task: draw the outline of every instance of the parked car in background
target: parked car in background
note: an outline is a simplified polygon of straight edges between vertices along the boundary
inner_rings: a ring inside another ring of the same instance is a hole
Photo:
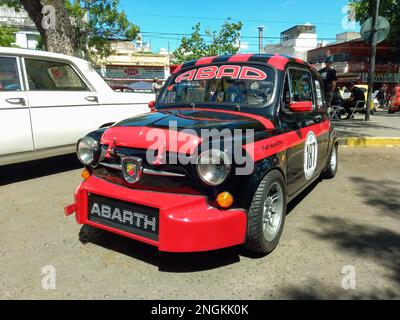
[[[126,86],[111,86],[112,89],[117,92],[129,92],[131,93],[135,91],[131,88]]]
[[[389,101],[389,105],[388,112],[390,114],[400,111],[400,85],[398,85],[394,88],[393,93]]]
[[[69,153],[74,151],[78,139],[87,132],[113,123],[125,118],[148,112],[148,102],[154,100],[154,94],[124,93],[114,92],[87,61],[69,56],[41,51],[0,47],[0,165],[13,163]]]

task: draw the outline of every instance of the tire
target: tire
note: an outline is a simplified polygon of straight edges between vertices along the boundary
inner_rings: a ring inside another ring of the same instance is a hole
[[[261,182],[253,198],[248,214],[247,236],[245,248],[256,253],[267,254],[271,252],[277,247],[283,230],[287,209],[287,202],[286,183],[281,173],[277,170],[273,170],[266,175]]]
[[[332,148],[330,156],[328,160],[328,162],[324,171],[323,170],[322,178],[327,179],[333,179],[336,175],[338,167],[338,147],[336,143]]]

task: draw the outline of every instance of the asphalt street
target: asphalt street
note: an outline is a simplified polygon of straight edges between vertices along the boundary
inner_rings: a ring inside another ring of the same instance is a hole
[[[96,231],[77,225],[74,217],[64,218],[63,207],[72,202],[73,192],[80,180],[80,165],[72,155],[0,168],[0,299],[279,299],[283,298],[294,299],[400,298],[400,148],[351,148],[341,147],[340,152],[340,164],[337,179],[316,183],[289,205],[289,212],[280,245],[272,254],[262,257],[252,255],[238,247],[213,252],[190,254],[175,254],[161,253],[152,247],[102,231]],[[42,287],[47,265],[55,268],[55,288]]]

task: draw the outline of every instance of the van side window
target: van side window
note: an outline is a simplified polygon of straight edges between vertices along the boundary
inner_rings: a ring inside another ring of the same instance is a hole
[[[21,89],[17,62],[16,58],[8,57],[0,57],[0,91],[20,91]]]
[[[29,87],[29,90],[34,91],[89,91],[89,89],[80,77],[70,65],[60,62],[35,59],[25,59],[25,63]]]

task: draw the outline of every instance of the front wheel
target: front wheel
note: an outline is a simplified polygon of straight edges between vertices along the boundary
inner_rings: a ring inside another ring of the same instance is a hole
[[[322,177],[325,179],[332,179],[336,176],[338,165],[338,148],[337,144],[336,144],[332,146],[332,149],[328,164],[323,172]]]
[[[250,250],[258,253],[265,254],[269,253],[274,250],[277,246],[283,230],[287,207],[287,201],[286,184],[282,175],[279,171],[275,170],[268,173],[261,182],[255,194],[248,213],[248,220],[247,237],[245,247]]]

